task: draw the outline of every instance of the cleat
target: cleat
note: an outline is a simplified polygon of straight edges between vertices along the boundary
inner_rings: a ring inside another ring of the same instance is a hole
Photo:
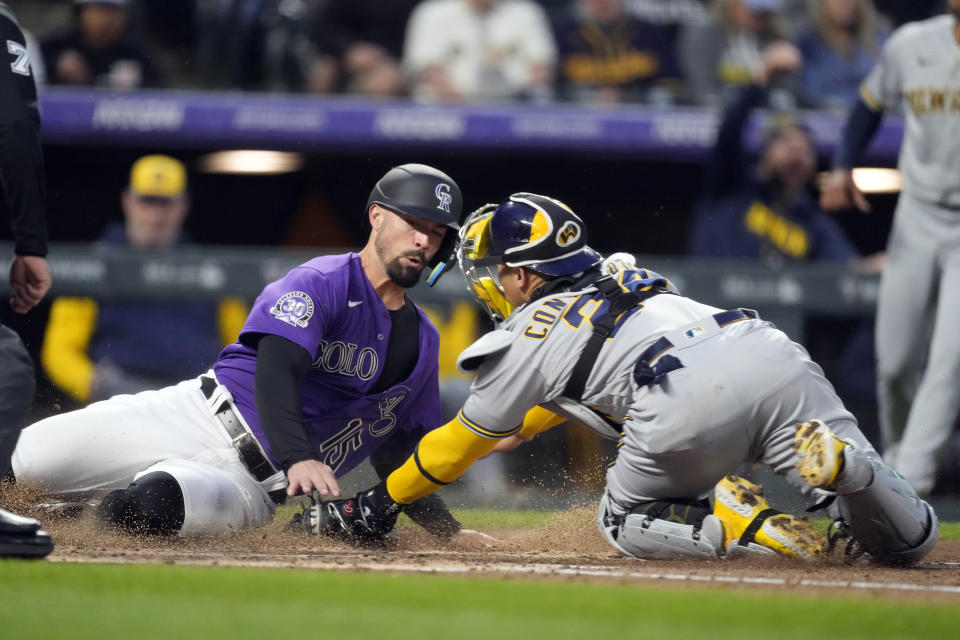
[[[810,560],[820,557],[824,552],[824,541],[806,519],[782,513],[771,508],[764,497],[761,486],[734,475],[727,475],[716,485],[715,494],[714,514],[723,524],[723,546],[728,558],[749,554],[776,554]]]
[[[0,557],[39,558],[45,557],[52,552],[54,545],[48,533],[40,528],[40,522],[31,518],[26,518],[0,509]]]
[[[847,444],[828,429],[819,419],[797,424],[793,447],[799,459],[796,464],[797,471],[807,484],[815,488],[825,489],[834,485],[844,465],[843,451]]]

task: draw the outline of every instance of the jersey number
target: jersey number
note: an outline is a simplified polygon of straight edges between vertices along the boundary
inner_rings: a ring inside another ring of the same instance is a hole
[[[30,76],[30,62],[27,50],[24,46],[14,41],[7,40],[7,48],[9,53],[18,57],[11,63],[11,68],[14,73],[25,76]]]
[[[349,421],[346,427],[322,443],[319,451],[323,462],[336,472],[351,452],[360,450],[363,445],[363,437],[365,429],[374,438],[383,437],[392,431],[397,421],[394,411],[406,396],[405,392],[398,395],[389,397],[381,401],[378,407],[380,414],[379,418],[368,423],[359,417]]]

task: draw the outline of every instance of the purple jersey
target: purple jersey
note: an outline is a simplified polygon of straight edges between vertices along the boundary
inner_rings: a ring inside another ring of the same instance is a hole
[[[378,394],[369,393],[383,369],[391,328],[390,315],[363,270],[357,253],[318,257],[291,270],[286,276],[266,286],[255,302],[240,335],[240,342],[225,347],[214,366],[217,377],[233,394],[237,406],[273,463],[277,465],[257,415],[253,389],[257,350],[243,344],[245,335],[274,333],[303,347],[312,356],[312,365],[300,388],[305,429],[318,459],[333,468],[339,477],[355,467],[397,430],[425,432],[439,425],[441,417],[438,383],[439,335],[420,309],[419,361],[408,379]]]

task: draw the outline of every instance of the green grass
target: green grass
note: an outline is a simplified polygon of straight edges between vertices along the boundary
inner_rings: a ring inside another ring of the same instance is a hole
[[[82,565],[0,560],[0,635],[9,639],[86,638],[161,638],[168,640],[187,638],[417,638],[597,638],[616,637],[737,639],[774,636],[779,640],[829,638],[883,640],[893,638],[954,638],[960,614],[955,602],[939,605],[908,600],[891,605],[891,600],[852,599],[837,591],[828,597],[705,588],[672,589],[659,587],[517,580],[207,567],[129,565]]]
[[[940,540],[960,540],[960,522],[939,522],[940,530]]]

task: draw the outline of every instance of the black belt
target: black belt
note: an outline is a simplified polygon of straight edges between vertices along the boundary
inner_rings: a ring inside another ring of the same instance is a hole
[[[225,401],[216,411],[214,415],[222,425],[227,433],[242,462],[249,472],[258,482],[262,482],[279,472],[263,453],[258,442],[250,431],[246,429],[233,409],[230,403]],[[210,400],[218,384],[216,380],[207,376],[201,376],[201,390],[207,400]],[[281,504],[285,501],[286,493],[285,488],[267,492],[273,502]]]
[[[665,356],[652,367],[650,363],[657,359],[675,345],[665,337],[661,337],[641,353],[634,370],[634,380],[641,386],[659,384],[668,372],[684,367],[678,358],[671,356]],[[747,309],[736,309],[717,313],[712,316],[720,329],[733,323],[758,317],[755,311]]]

